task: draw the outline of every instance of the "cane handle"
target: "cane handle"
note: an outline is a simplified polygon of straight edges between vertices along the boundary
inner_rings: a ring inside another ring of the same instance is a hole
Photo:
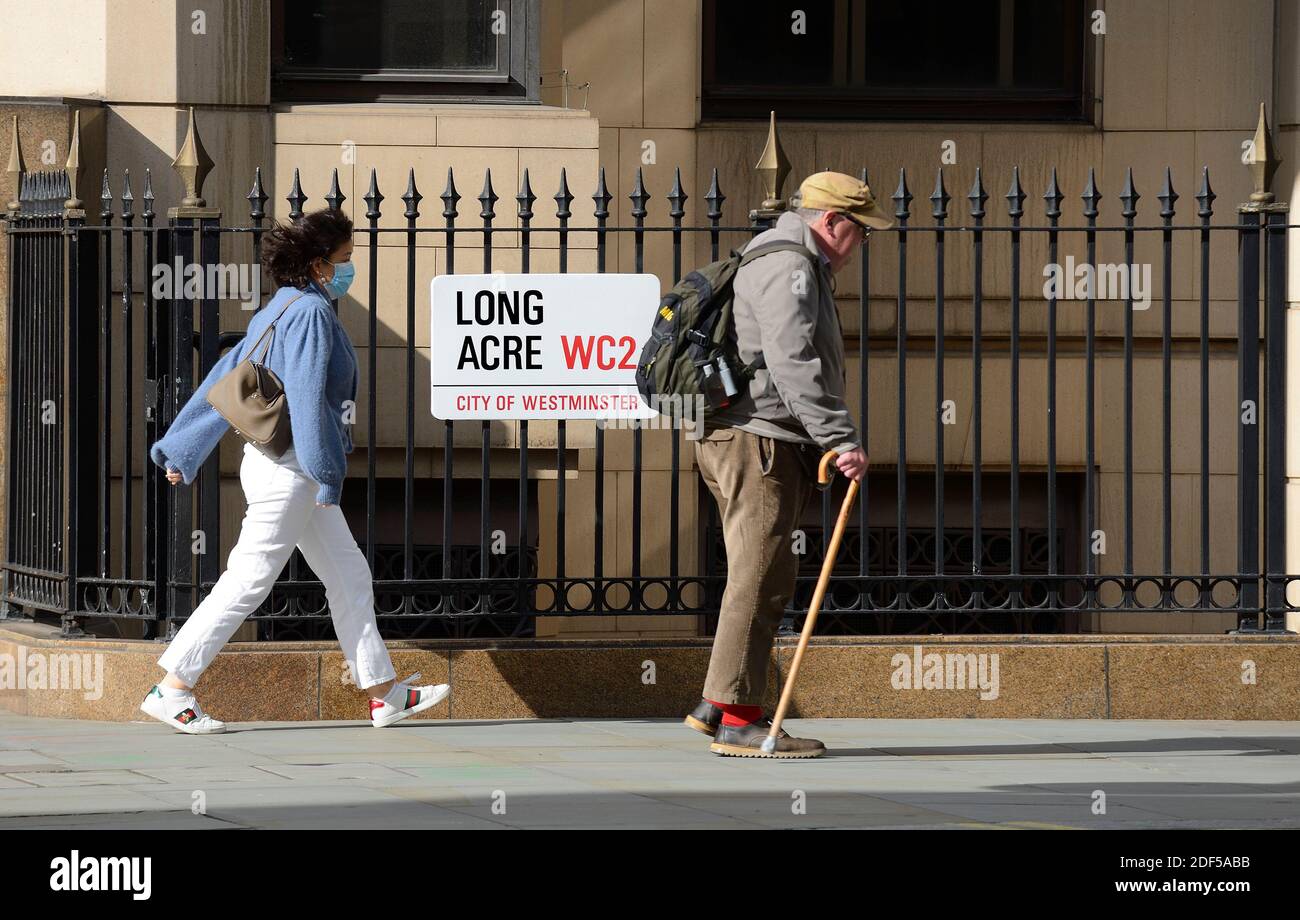
[[[833,450],[828,450],[823,456],[820,461],[818,469],[818,484],[821,486],[826,486],[830,484],[835,472],[829,467],[839,456],[837,452]]]

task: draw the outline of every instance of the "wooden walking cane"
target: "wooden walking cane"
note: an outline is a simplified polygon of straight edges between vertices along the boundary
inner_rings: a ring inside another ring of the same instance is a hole
[[[783,722],[790,702],[800,666],[815,625],[818,613],[826,591],[838,551],[859,487],[858,480],[850,480],[848,488],[825,555],[822,567],[796,651],[779,702],[768,736],[762,743],[761,750],[765,753],[774,753]],[[827,451],[820,461],[818,471],[818,484],[824,487],[829,486],[833,474],[830,470],[830,465],[839,455],[834,451]]]

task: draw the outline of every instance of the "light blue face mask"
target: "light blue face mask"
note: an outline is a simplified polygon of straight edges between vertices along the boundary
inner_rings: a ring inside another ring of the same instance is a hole
[[[330,263],[334,269],[333,277],[327,282],[322,282],[322,288],[334,299],[340,299],[348,290],[355,276],[355,266],[349,261],[340,263]]]

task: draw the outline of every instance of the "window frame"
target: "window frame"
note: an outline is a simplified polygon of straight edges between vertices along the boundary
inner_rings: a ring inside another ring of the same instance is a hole
[[[508,11],[507,53],[500,57],[495,71],[430,68],[287,68],[283,63],[285,40],[285,0],[272,0],[270,38],[270,90],[272,103],[351,102],[409,102],[523,104],[540,104],[540,0],[495,0],[496,8]]]
[[[1085,21],[1079,23],[1082,39],[1076,51],[1080,55],[1079,84],[1071,89],[930,88],[837,86],[802,87],[779,84],[724,85],[716,81],[716,40],[720,0],[702,0],[700,113],[704,122],[765,119],[772,110],[786,119],[807,120],[938,121],[1092,123],[1094,118],[1095,37]],[[838,67],[846,46],[836,45],[835,52]]]

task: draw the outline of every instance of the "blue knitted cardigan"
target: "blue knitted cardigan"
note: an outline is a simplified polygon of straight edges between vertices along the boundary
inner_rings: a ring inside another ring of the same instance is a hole
[[[153,462],[162,468],[180,470],[185,483],[192,483],[206,458],[231,426],[206,400],[205,396],[214,383],[240,363],[290,298],[302,293],[278,321],[265,362],[283,381],[290,414],[293,447],[299,465],[319,486],[316,499],[321,504],[338,504],[346,468],[346,456],[353,448],[347,417],[355,405],[357,385],[356,353],[324,290],[314,281],[303,291],[290,286],[280,288],[267,304],[253,316],[244,339],[218,361],[176,417],[164,436],[149,449]]]

